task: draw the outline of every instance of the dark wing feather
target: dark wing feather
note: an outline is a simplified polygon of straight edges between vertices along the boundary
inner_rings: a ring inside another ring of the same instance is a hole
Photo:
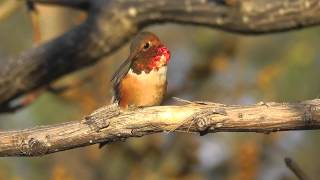
[[[119,103],[120,99],[120,95],[119,88],[121,79],[126,75],[130,68],[131,62],[132,62],[130,58],[129,58],[125,61],[124,61],[113,75],[111,80],[113,87],[113,94],[112,103]],[[107,142],[103,142],[99,144],[99,148],[102,148],[105,144],[106,146]]]
[[[124,61],[113,75],[111,81],[112,81],[113,89],[113,94],[112,103],[116,103],[119,102],[120,98],[120,90],[119,92],[120,81],[122,80],[129,70],[132,62],[131,58],[129,58],[125,61]]]

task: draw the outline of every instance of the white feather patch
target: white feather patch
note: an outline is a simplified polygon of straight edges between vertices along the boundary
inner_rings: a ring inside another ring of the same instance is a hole
[[[148,73],[146,73],[143,71],[139,74],[134,73],[131,68],[129,71],[128,74],[129,75],[133,77],[135,77],[141,81],[149,81],[149,83],[164,83],[166,82],[166,78],[167,68],[168,67],[164,66],[158,69],[159,70],[154,69],[152,70]]]

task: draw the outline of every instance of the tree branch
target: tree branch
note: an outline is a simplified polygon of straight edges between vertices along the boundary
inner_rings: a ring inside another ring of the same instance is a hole
[[[119,111],[117,105],[112,105],[101,108],[80,121],[74,121],[55,125],[43,126],[30,129],[11,131],[4,131],[0,132],[0,156],[39,156],[47,154],[102,142],[109,142],[122,141],[130,137],[139,137],[155,133],[176,131],[176,132],[199,133],[204,136],[206,133],[225,132],[251,132],[268,133],[278,131],[320,129],[320,99],[299,103],[263,103],[247,106],[234,106],[212,103],[197,102],[179,106],[161,106],[142,108],[126,111]]]
[[[234,1],[237,3],[226,3],[230,1],[211,0],[213,1],[195,0],[190,0],[170,1],[172,0],[144,1],[135,0],[129,1],[103,0],[93,0],[89,1],[85,0],[33,0],[33,2],[49,3],[67,6],[89,3],[88,18],[85,22],[66,33],[60,37],[22,54],[19,58],[1,62],[0,71],[0,109],[10,109],[8,105],[11,100],[23,94],[48,84],[53,81],[62,76],[90,65],[97,61],[103,56],[108,55],[117,49],[141,29],[147,25],[163,22],[169,22],[191,24],[206,26],[216,28],[237,33],[252,34],[261,34],[298,29],[302,27],[307,27],[319,24],[320,20],[320,6],[318,0],[288,0],[280,1],[276,0],[262,1],[255,0],[243,1]]]
[[[284,160],[286,165],[296,176],[299,180],[309,180],[309,178],[296,162],[291,159],[292,158],[286,157]]]
[[[207,26],[237,33],[248,34],[262,34],[286,31],[318,25],[320,21],[320,8],[318,0],[285,0],[281,1],[275,0],[266,1],[254,0],[243,1],[199,0],[181,0],[177,1],[167,0],[160,0],[156,1],[150,0],[143,1],[135,0],[128,1],[106,0],[73,0],[69,1],[61,0],[32,0],[35,2],[58,4],[67,6],[71,4],[84,3],[89,3],[88,15],[88,19],[80,25],[67,32],[63,35],[37,48],[34,48],[24,53],[18,58],[5,61],[0,61],[0,109],[11,109],[7,107],[11,100],[23,94],[48,84],[53,81],[65,75],[93,64],[99,60],[102,56],[108,55],[120,47],[141,29],[148,25],[167,22],[189,24]]]

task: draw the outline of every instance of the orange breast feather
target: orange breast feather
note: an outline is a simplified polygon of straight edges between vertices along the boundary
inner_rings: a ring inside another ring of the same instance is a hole
[[[160,105],[163,99],[166,92],[167,83],[166,80],[166,69],[164,70],[152,71],[148,74],[142,73],[138,75],[129,71],[127,75],[123,78],[120,84],[119,91],[120,89],[120,100],[119,104],[121,108],[126,108],[130,105],[137,106],[137,107],[150,106]]]

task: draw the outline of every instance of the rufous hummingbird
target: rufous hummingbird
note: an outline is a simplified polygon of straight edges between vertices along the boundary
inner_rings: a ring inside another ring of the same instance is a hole
[[[127,109],[130,107],[142,107],[160,105],[166,93],[167,85],[167,66],[170,59],[170,53],[167,47],[164,46],[156,35],[150,32],[140,32],[133,40],[130,47],[130,55],[120,66],[114,74],[112,78],[113,88],[114,94],[113,99],[113,103],[118,103],[121,109]],[[100,148],[107,144],[106,142],[101,142],[98,148]]]
[[[140,32],[133,40],[130,47],[130,55],[120,66],[113,76],[112,79],[114,93],[113,102],[117,102],[121,109],[126,109],[131,106],[136,107],[140,107],[160,105],[166,93],[167,85],[167,67],[170,57],[170,53],[167,47],[164,46],[156,35],[150,32]]]

